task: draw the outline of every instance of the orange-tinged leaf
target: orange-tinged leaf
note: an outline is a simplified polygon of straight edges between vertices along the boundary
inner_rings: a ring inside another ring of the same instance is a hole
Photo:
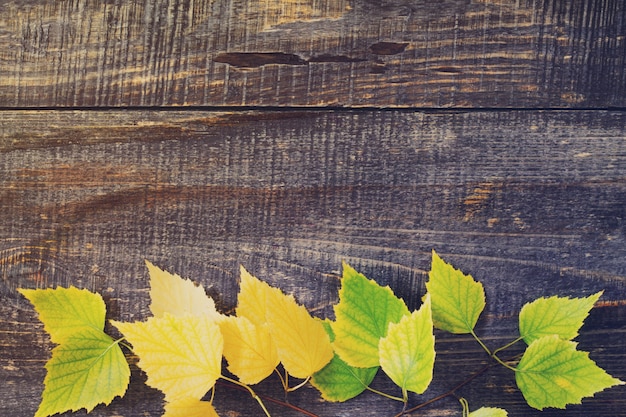
[[[208,317],[191,316],[179,317],[166,313],[161,317],[153,317],[144,322],[127,323],[112,322],[124,335],[133,346],[133,351],[141,358],[138,364],[147,374],[147,385],[162,391],[167,401],[171,402],[184,398],[192,398],[201,399],[221,375],[221,361],[223,349],[223,339],[218,325]]]
[[[236,311],[237,316],[248,318],[252,323],[259,325],[266,323],[266,309],[268,294],[279,290],[260,280],[252,275],[241,265],[240,270],[241,275],[240,289]]]
[[[279,358],[287,372],[297,378],[307,378],[324,367],[332,359],[334,354],[329,337],[324,328],[321,320],[313,318],[304,306],[298,305],[292,296],[283,294],[280,290],[268,292],[266,316],[270,331],[277,348]]]
[[[204,289],[196,285],[188,279],[183,279],[178,275],[172,274],[157,267],[148,261],[146,261],[150,277],[150,294],[151,300],[150,309],[155,317],[161,317],[166,313],[178,316],[192,315],[201,316],[207,316],[219,321],[221,316],[216,310],[214,302],[211,298],[207,296]]]
[[[219,417],[213,406],[210,402],[199,400],[195,398],[186,398],[173,402],[165,404],[165,412],[162,417]]]
[[[228,362],[228,370],[238,377],[240,381],[248,385],[256,384],[270,375],[278,365],[279,361],[278,354],[267,325],[263,324],[259,325],[253,323],[246,317],[231,317],[226,318],[219,323],[224,339],[224,355]]]

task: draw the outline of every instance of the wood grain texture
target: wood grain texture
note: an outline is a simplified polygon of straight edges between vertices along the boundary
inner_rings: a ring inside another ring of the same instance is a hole
[[[626,106],[626,7],[623,0],[444,0],[188,0],[14,0],[0,4],[0,107],[206,106],[464,107],[569,108]]]
[[[489,304],[477,330],[493,348],[515,337],[515,315],[523,303],[542,295],[587,295],[604,288],[601,305],[592,312],[580,338],[581,347],[615,376],[626,380],[626,113],[606,111],[402,112],[392,111],[284,111],[266,112],[134,111],[4,111],[0,120],[0,375],[0,415],[13,417],[33,414],[38,404],[51,345],[28,302],[16,293],[16,287],[80,286],[103,293],[112,319],[139,320],[148,316],[147,275],[144,258],[204,285],[224,312],[232,311],[236,299],[238,265],[293,294],[319,317],[331,316],[339,284],[340,262],[345,260],[370,277],[393,288],[413,308],[420,304],[431,248],[484,283]],[[515,388],[511,373],[494,368],[457,393],[475,406],[503,406],[514,416],[626,416],[626,387],[614,388],[565,411],[551,410],[540,413],[528,408]],[[476,344],[467,337],[438,334],[438,359],[433,386],[426,397],[412,397],[414,404],[443,392],[488,362]],[[399,411],[397,404],[369,394],[344,404],[321,403],[314,388],[291,394],[290,401],[322,416],[390,416]],[[142,375],[135,367],[129,395],[106,408],[98,407],[91,416],[160,416],[162,396],[142,384]],[[219,385],[215,403],[223,416],[258,416],[261,412],[247,394]],[[449,398],[417,414],[435,416],[461,415],[457,400]],[[278,383],[262,384],[258,392],[282,399]],[[277,405],[268,405],[276,416],[300,415]],[[379,389],[393,391],[382,375],[374,382]]]

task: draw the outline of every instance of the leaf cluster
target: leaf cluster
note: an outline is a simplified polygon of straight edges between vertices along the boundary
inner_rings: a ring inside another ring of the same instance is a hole
[[[99,403],[107,404],[125,392],[131,374],[119,344],[126,343],[139,358],[138,366],[147,374],[146,384],[163,392],[166,401],[164,417],[192,416],[218,416],[212,404],[213,389],[219,378],[243,387],[255,398],[266,415],[270,415],[263,402],[251,387],[276,372],[286,393],[309,382],[320,391],[322,398],[328,401],[346,401],[368,390],[403,403],[403,412],[407,410],[409,393],[423,394],[432,382],[435,359],[435,329],[457,334],[471,334],[493,360],[514,371],[518,387],[531,407],[542,409],[548,407],[564,408],[609,387],[623,383],[600,368],[572,341],[601,293],[574,299],[559,297],[541,298],[525,305],[519,315],[519,338],[493,351],[473,332],[486,303],[482,284],[445,262],[433,250],[431,270],[421,306],[413,312],[389,287],[381,286],[344,263],[339,300],[334,307],[334,320],[322,320],[313,316],[291,296],[260,280],[241,267],[240,289],[234,315],[221,315],[202,287],[146,262],[150,277],[150,316],[146,321],[112,323],[125,337],[115,341],[103,331],[106,308],[100,295],[71,287],[40,290],[19,290],[35,307],[55,347],[47,364],[45,387],[36,417],[85,408],[89,411]],[[369,386],[380,369],[398,386],[401,396],[380,393]],[[508,415],[504,409],[483,407],[471,412],[466,400],[460,399],[464,417],[502,417]],[[501,360],[497,354],[521,340],[528,345],[521,358],[515,365]],[[227,374],[222,368],[223,357],[227,363]],[[293,387],[290,378],[299,380]]]

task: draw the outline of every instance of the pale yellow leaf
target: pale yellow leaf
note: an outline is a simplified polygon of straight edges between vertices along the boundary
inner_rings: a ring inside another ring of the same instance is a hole
[[[270,331],[277,348],[279,358],[287,372],[297,378],[307,378],[324,367],[332,359],[334,354],[329,337],[325,330],[321,321],[312,317],[304,306],[298,305],[293,297],[284,294],[279,290],[268,292],[266,316]]]
[[[184,398],[192,398],[201,399],[213,386],[221,374],[221,363],[223,348],[223,338],[218,325],[208,317],[191,316],[179,317],[166,313],[161,317],[152,317],[145,322],[125,323],[112,321],[133,346],[133,351],[140,359],[138,364],[147,374],[146,384],[163,392],[167,401],[171,402]]]
[[[246,317],[230,317],[226,318],[219,323],[224,339],[224,355],[228,362],[228,369],[239,378],[241,382],[250,385],[258,383],[271,374],[279,363],[278,354],[267,325],[263,324],[258,325],[253,323]]]
[[[165,412],[162,417],[219,417],[213,406],[210,402],[202,401],[195,398],[186,398],[173,402],[165,404]]]
[[[222,316],[216,311],[214,302],[211,298],[207,296],[204,289],[196,285],[188,279],[183,279],[178,275],[172,274],[157,267],[148,261],[146,261],[150,277],[150,296],[151,300],[150,309],[155,317],[161,317],[166,313],[178,316],[192,315],[199,316],[207,316],[215,320],[220,320]]]
[[[240,269],[241,276],[240,289],[236,311],[237,316],[241,317],[245,317],[255,324],[260,325],[266,323],[266,308],[268,295],[274,291],[280,291],[274,288],[250,274],[242,265]]]

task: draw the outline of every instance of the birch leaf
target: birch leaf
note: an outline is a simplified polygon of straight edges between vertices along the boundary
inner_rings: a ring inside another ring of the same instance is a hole
[[[507,411],[503,409],[499,408],[485,407],[481,407],[481,408],[469,413],[468,417],[507,417],[508,415]]]
[[[168,403],[165,406],[165,412],[161,417],[219,417],[213,406],[210,402],[200,400],[193,398],[186,398]]]
[[[485,306],[485,296],[482,284],[474,280],[470,275],[466,275],[441,259],[433,250],[431,270],[429,274],[429,280],[426,284],[427,291],[432,296],[432,310],[435,327],[453,333],[460,334],[472,332],[481,313]]]
[[[223,348],[223,339],[218,325],[208,317],[191,316],[179,317],[166,313],[161,317],[152,317],[145,322],[126,323],[112,322],[125,336],[133,346],[133,350],[140,358],[138,365],[147,373],[146,384],[163,392],[167,401],[172,402],[185,398],[201,399],[221,375],[221,363]]]
[[[530,303],[524,305],[519,315],[519,322],[520,334],[528,345],[535,340],[547,335],[556,334],[563,340],[570,340],[578,335],[578,331],[582,325],[592,307],[602,294],[602,291],[585,298],[572,298],[554,296],[549,298],[540,298]]]
[[[333,351],[329,337],[325,331],[321,321],[312,317],[304,306],[297,304],[293,296],[283,294],[278,288],[268,293],[266,316],[271,335],[277,348],[279,359],[288,373],[297,378],[307,378],[324,367],[333,358]]]
[[[117,342],[103,332],[106,308],[101,296],[87,291],[71,287],[40,290],[19,290],[34,306],[51,337],[52,341],[58,345],[52,351],[52,357],[46,364],[47,373],[44,382],[44,389],[41,402],[35,416],[41,417],[85,408],[88,412],[101,403],[108,404],[117,396],[123,396],[129,383],[130,371],[125,358]]]
[[[245,317],[255,324],[260,325],[267,323],[266,315],[268,294],[279,290],[260,280],[252,275],[241,265],[240,270],[241,283],[240,281],[240,290],[237,301],[236,315],[240,317]]]
[[[383,370],[391,379],[397,385],[404,391],[409,391],[421,394],[426,390],[432,380],[435,356],[435,340],[433,332],[433,325],[430,296],[427,294],[420,309],[407,316],[403,316],[399,323],[390,323],[387,335],[379,341],[380,364]]]
[[[182,278],[178,275],[167,272],[146,261],[150,277],[150,296],[151,300],[150,309],[152,313],[155,317],[162,317],[166,313],[178,316],[192,315],[201,316],[208,316],[215,320],[220,320],[222,316],[216,311],[214,301],[208,296],[203,288],[194,284],[191,280]]]
[[[279,360],[276,348],[266,324],[256,325],[245,317],[227,317],[219,323],[224,340],[224,356],[228,362],[228,369],[245,384],[250,385],[256,384],[270,375],[278,365]]]
[[[396,323],[404,316],[409,314],[408,309],[403,301],[395,296],[389,287],[383,287],[356,271],[344,262],[342,284],[339,294],[339,302],[334,308],[336,319],[332,326],[336,339],[333,345],[338,355],[350,366],[367,368],[379,366],[379,340],[386,335],[389,323]]]
[[[517,384],[528,404],[532,407],[541,410],[547,407],[564,408],[568,404],[580,404],[582,398],[592,396],[596,393],[612,386],[625,384],[624,382],[612,377],[590,359],[588,353],[576,350],[576,343],[571,341],[563,340],[557,335],[550,335],[535,340],[527,348],[517,367],[516,378]]]

